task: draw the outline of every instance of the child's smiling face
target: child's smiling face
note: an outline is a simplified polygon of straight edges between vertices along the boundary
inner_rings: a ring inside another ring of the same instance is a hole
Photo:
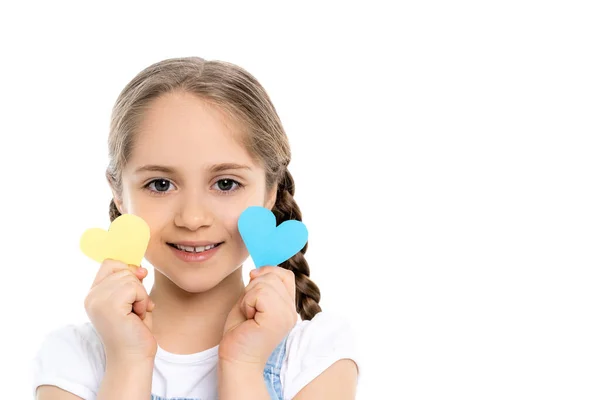
[[[135,137],[131,155],[123,172],[123,195],[115,194],[116,203],[122,213],[132,213],[141,217],[150,225],[151,237],[145,258],[157,269],[185,291],[198,292],[210,289],[239,267],[248,256],[247,251],[237,229],[237,222],[241,213],[249,206],[258,205],[271,209],[275,201],[275,188],[267,194],[265,184],[265,170],[253,159],[241,143],[242,133],[233,121],[220,109],[189,93],[178,92],[164,95],[154,100],[144,115]],[[221,243],[207,260],[199,262],[189,262],[177,256],[178,251],[170,245],[184,242],[196,242]]]

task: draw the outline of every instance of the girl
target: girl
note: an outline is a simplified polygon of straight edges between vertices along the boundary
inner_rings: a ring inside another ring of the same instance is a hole
[[[301,213],[294,199],[294,182],[287,168],[291,158],[288,141],[280,120],[264,88],[244,69],[229,63],[192,57],[163,60],[141,71],[124,89],[114,105],[109,138],[109,164],[106,174],[113,196],[109,212],[111,221],[124,213],[139,215],[149,224],[151,235],[145,257],[155,269],[155,282],[148,296],[143,285],[147,270],[108,259],[101,264],[84,304],[91,322],[63,327],[48,334],[35,359],[33,387],[38,399],[294,399],[354,399],[359,374],[350,326],[344,319],[321,312],[319,287],[309,278],[309,268],[304,256],[306,248],[279,266],[267,266],[251,271],[249,285],[244,285],[241,266],[249,255],[237,229],[237,220],[246,207],[259,205],[273,210],[278,224],[289,219],[301,220]]]

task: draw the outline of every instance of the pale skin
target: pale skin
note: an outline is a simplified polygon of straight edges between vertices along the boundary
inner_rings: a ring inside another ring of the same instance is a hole
[[[149,296],[156,305],[152,313],[152,332],[160,347],[172,353],[191,354],[220,345],[219,364],[219,392],[222,399],[269,399],[262,375],[263,363],[278,342],[296,323],[294,274],[276,266],[269,266],[253,271],[248,286],[244,285],[241,266],[248,254],[236,226],[240,213],[250,206],[257,205],[272,209],[276,199],[276,189],[268,191],[265,185],[265,171],[258,162],[252,159],[240,141],[240,131],[222,111],[192,94],[174,93],[156,99],[144,117],[130,158],[123,172],[123,192],[113,194],[120,212],[139,215],[150,225],[151,237],[145,257],[155,268],[155,281]],[[353,361],[344,359],[336,362],[302,389],[293,399],[354,399],[357,379],[357,368]],[[201,263],[189,264],[175,257],[167,243],[204,240],[223,243],[215,256]],[[37,399],[79,399],[74,395],[53,386],[41,386],[37,392]],[[272,327],[273,334],[269,337],[257,336],[259,322],[264,326]],[[230,332],[229,337],[223,335],[224,330]],[[159,166],[150,170],[143,167]]]

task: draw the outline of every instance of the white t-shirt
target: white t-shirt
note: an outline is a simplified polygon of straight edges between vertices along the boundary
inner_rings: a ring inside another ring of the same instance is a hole
[[[57,386],[86,400],[95,399],[105,371],[105,355],[102,342],[91,322],[79,324],[70,324],[50,332],[45,338],[31,364],[32,381],[34,393],[37,387],[44,384]],[[360,367],[353,328],[349,321],[333,313],[320,312],[311,320],[299,320],[288,336],[285,358],[282,365],[280,377],[285,400],[291,399],[307,384],[338,360],[346,358],[353,359]],[[190,398],[206,400],[217,399],[217,377],[218,345],[202,352],[182,355],[170,353],[158,347],[154,365],[151,394],[167,398]]]

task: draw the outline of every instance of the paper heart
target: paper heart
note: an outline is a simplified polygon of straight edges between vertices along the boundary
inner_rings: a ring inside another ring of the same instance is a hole
[[[257,268],[268,265],[276,266],[292,257],[302,249],[307,242],[308,236],[308,232],[306,227],[301,221],[291,220],[285,221],[276,227],[276,219],[273,213],[265,207],[253,206],[246,209],[240,216],[238,223],[238,229],[255,265]]]
[[[80,240],[80,247],[84,254],[96,261],[101,262],[108,258],[126,263],[126,264],[139,266],[147,248],[150,237],[150,229],[146,222],[141,218],[132,214],[123,214],[114,220],[111,224],[108,231],[98,228],[92,228],[85,231]]]

